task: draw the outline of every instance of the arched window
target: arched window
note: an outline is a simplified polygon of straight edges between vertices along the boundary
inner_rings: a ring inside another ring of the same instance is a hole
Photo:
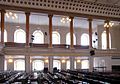
[[[52,34],[52,44],[60,44],[60,35],[57,31],[53,31]]]
[[[14,33],[14,42],[21,43],[25,43],[26,41],[26,36],[25,31],[21,29],[17,29]]]
[[[70,45],[70,41],[71,43],[70,38],[70,33],[67,33],[66,36],[66,44],[69,45]],[[76,37],[74,33],[73,35],[73,40],[75,46],[76,44]]]
[[[89,61],[87,60],[82,60],[81,63],[81,69],[89,69]]]
[[[61,69],[61,62],[58,60],[54,60],[53,63],[53,68],[56,67],[58,68],[56,69]]]
[[[35,30],[33,34],[34,38],[33,43],[43,44],[44,42],[44,37],[43,33],[39,30],[36,30],[36,32]]]
[[[101,59],[103,60],[99,60],[99,67],[105,67],[105,60]]]
[[[107,47],[107,45],[106,38],[107,40],[106,35],[106,31],[103,31],[102,35],[101,36],[102,40],[101,38],[102,42],[102,49],[106,49]],[[109,32],[109,43],[110,41],[109,45],[111,49],[111,37]]]
[[[84,33],[83,35],[82,33],[81,40],[81,45],[86,46],[90,45],[89,44],[89,35]]]
[[[67,60],[66,65],[66,69],[70,69],[70,62],[71,61]]]
[[[7,32],[8,31],[4,30],[4,42],[7,42]],[[0,32],[0,42],[1,40],[1,30]]]
[[[35,70],[39,71],[37,70],[43,70],[44,68],[44,61],[40,60],[34,60],[32,63],[32,68],[33,72]]]
[[[15,60],[14,63],[14,70],[20,71],[24,71],[25,69],[25,60],[18,59],[20,60]]]

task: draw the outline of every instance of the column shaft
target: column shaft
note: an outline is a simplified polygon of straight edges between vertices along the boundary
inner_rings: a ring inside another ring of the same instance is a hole
[[[89,57],[89,72],[93,72],[94,65],[93,67],[94,60],[94,57],[90,56]]]
[[[53,56],[49,56],[49,71],[52,72],[53,70]]]
[[[90,18],[88,19],[89,23],[89,48],[92,48],[92,19]]]
[[[49,48],[52,48],[52,19],[53,15],[48,15],[49,19]]]
[[[30,13],[28,12],[25,13],[26,17],[26,45],[28,48],[29,44],[29,19]]]
[[[107,45],[107,49],[111,48],[109,46],[109,28],[106,28],[106,35]]]
[[[27,55],[25,57],[25,70],[27,73],[31,72],[31,68],[30,57],[31,56]]]
[[[0,71],[4,71],[4,65],[5,57],[2,55],[0,55]]]
[[[70,17],[71,21],[70,22],[70,47],[71,49],[74,48],[74,40],[73,33],[74,35],[73,23],[73,18],[75,17]]]
[[[70,69],[73,70],[74,70],[74,65],[75,57],[72,57],[71,55],[70,60]]]
[[[5,14],[5,10],[1,10],[1,42],[3,45],[4,41],[4,23],[5,19],[4,18]]]

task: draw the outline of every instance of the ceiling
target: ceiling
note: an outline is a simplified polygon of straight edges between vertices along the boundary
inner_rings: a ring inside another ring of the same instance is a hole
[[[44,25],[48,25],[49,23],[49,19],[47,14],[37,13],[31,13],[30,18],[30,24]],[[23,12],[17,11],[11,11],[17,14],[18,18],[13,20],[10,16],[10,18],[7,18],[5,15],[5,22],[19,23],[20,24],[21,23],[25,24],[25,20],[26,22],[25,18],[25,14]],[[88,22],[87,18],[77,17],[75,17],[74,20],[74,28],[88,28],[89,25]],[[63,23],[59,20],[61,20],[61,17],[64,17],[59,15],[54,15],[53,20],[53,26],[62,26],[69,27],[69,23]],[[98,25],[104,25],[104,20],[96,19],[94,19],[93,22],[93,28],[97,28]],[[117,22],[113,22],[117,24],[119,23]]]
[[[120,0],[83,0],[86,1],[90,1],[96,3],[108,4],[112,5],[116,5],[120,6]]]

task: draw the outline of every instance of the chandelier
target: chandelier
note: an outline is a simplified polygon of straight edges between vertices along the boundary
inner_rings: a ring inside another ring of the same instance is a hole
[[[10,12],[6,12],[6,14],[5,14],[7,18],[17,19],[18,17],[16,13]]]
[[[64,23],[68,23],[72,20],[68,17],[66,16],[62,16],[64,17],[61,17],[61,22]]]
[[[105,22],[104,27],[107,28],[111,27],[115,24],[112,22],[108,22],[110,23]]]

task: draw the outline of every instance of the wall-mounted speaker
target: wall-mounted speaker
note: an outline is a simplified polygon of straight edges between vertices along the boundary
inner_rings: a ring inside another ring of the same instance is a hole
[[[95,55],[95,51],[93,50],[90,51],[90,56],[91,56]]]

